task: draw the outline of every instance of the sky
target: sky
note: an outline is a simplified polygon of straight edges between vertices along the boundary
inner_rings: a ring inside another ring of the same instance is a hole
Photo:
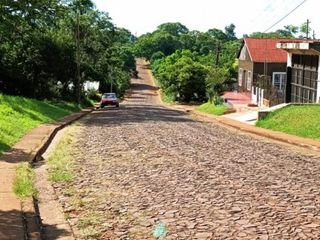
[[[263,32],[300,4],[304,0],[200,0],[104,0],[93,0],[99,10],[108,12],[114,23],[118,27],[123,27],[129,30],[134,34],[138,36],[145,33],[154,31],[160,24],[168,22],[180,22],[190,30],[206,31],[211,28],[217,28],[223,30],[225,26],[233,23],[236,27],[235,31],[238,38],[246,34],[258,31]],[[299,26],[308,19],[311,21],[310,26],[315,32],[317,38],[320,38],[320,0],[307,0],[300,7],[269,31],[273,31],[283,28],[283,26],[291,24]]]

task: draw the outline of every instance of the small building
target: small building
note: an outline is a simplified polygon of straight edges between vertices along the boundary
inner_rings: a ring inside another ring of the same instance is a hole
[[[289,40],[281,41],[277,44],[277,48],[281,50],[285,50],[287,53],[287,72],[286,95],[286,102],[303,103],[320,103],[320,44],[319,40],[307,40],[300,42]]]
[[[286,77],[287,59],[287,53],[282,49],[276,48],[276,44],[282,39],[263,39],[245,38],[242,45],[241,49],[238,55],[239,62],[238,79],[238,83],[239,91],[244,91],[251,92],[252,86],[256,85],[259,76],[264,75],[269,76],[272,82],[272,86],[282,91],[284,90],[285,81]]]
[[[96,81],[85,81],[83,85],[84,90],[87,91],[92,89],[97,91],[99,88],[100,82]]]

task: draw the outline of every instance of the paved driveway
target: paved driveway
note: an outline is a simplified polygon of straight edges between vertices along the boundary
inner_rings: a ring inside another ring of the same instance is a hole
[[[214,124],[206,124],[194,121],[182,113],[158,105],[158,97],[144,63],[140,60],[138,67],[140,79],[134,80],[132,95],[117,109],[110,108],[94,112],[85,123],[85,130],[81,132],[76,148],[79,152],[76,157],[77,179],[69,185],[75,186],[81,199],[75,211],[70,211],[71,222],[76,223],[75,232],[84,225],[85,219],[91,219],[89,231],[96,231],[95,239],[154,239],[152,235],[165,229],[167,233],[166,239],[320,239],[320,187],[320,158],[307,156],[278,145],[264,142]],[[66,206],[72,206],[74,200],[66,194],[63,198]]]

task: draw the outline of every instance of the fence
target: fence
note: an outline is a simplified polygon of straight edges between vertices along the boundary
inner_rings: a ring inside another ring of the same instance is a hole
[[[257,88],[256,91],[258,91],[258,95],[252,95],[260,101],[258,102],[257,100],[257,104],[262,102],[263,105],[263,99],[267,99],[269,103],[270,108],[272,106],[280,104],[285,102],[285,86],[284,89],[280,89],[276,87],[273,86],[271,77],[269,76],[259,75],[258,74],[257,79],[255,86]],[[286,86],[285,82],[283,85]],[[262,94],[261,96],[261,92],[262,90]]]
[[[253,103],[260,107],[264,105],[264,89],[262,89],[258,87],[253,86],[251,92],[251,99]]]

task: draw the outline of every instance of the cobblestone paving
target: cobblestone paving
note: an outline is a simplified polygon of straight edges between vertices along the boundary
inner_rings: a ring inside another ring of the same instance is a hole
[[[92,227],[91,231],[98,231],[93,239],[154,239],[153,232],[158,224],[163,223],[167,226],[167,236],[163,239],[320,239],[320,188],[320,158],[304,155],[278,145],[261,141],[214,124],[210,125],[194,121],[182,113],[153,104],[155,95],[154,88],[148,85],[146,71],[140,69],[141,79],[135,81],[134,90],[130,98],[118,109],[107,109],[94,112],[85,123],[87,130],[82,132],[76,146],[78,153],[76,157],[77,175],[75,181],[68,186],[58,186],[58,191],[63,192],[61,188],[75,187],[80,201],[75,204],[75,198],[65,194],[60,197],[77,233],[77,229],[90,215]]]

